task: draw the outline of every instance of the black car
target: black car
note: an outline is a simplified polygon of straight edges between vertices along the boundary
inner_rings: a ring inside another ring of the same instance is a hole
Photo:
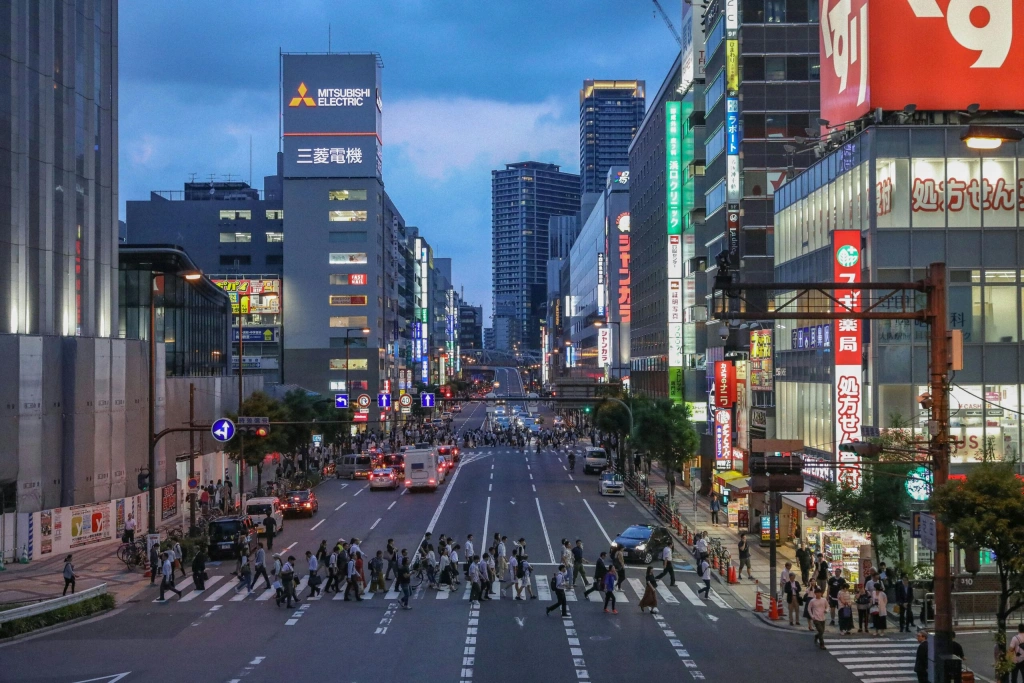
[[[254,525],[248,516],[242,515],[218,518],[210,522],[208,527],[209,539],[208,554],[210,559],[221,557],[235,558],[239,556],[243,545],[247,546],[250,554],[256,551],[258,536]]]
[[[673,547],[673,538],[666,527],[649,525],[632,525],[616,537],[611,545],[612,553],[622,548],[625,560],[648,564],[660,556],[664,547]]]

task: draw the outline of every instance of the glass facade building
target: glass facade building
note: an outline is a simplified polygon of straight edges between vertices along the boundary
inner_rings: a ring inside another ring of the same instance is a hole
[[[231,351],[230,337],[232,310],[229,295],[205,276],[196,281],[186,281],[182,273],[199,271],[185,252],[173,246],[147,245],[120,248],[119,271],[119,328],[117,336],[126,339],[149,340],[151,297],[155,296],[155,325],[156,339],[165,345],[166,377],[227,375]]]
[[[595,80],[587,79],[580,92],[580,194],[603,192],[607,171],[613,166],[628,166],[628,147],[645,116],[645,81]]]
[[[948,328],[962,330],[964,341],[964,369],[956,373],[951,390],[951,432],[958,445],[951,457],[954,473],[980,460],[983,448],[1006,460],[1019,456],[1021,439],[1019,410],[1024,357],[1021,340],[1024,243],[1019,232],[1024,216],[1024,144],[1004,144],[998,150],[972,151],[960,139],[962,128],[939,126],[871,127],[784,185],[775,195],[776,233],[776,281],[832,281],[832,232],[854,229],[862,234],[862,281],[897,282],[922,279],[930,262],[945,262],[948,276]],[[776,339],[777,437],[803,439],[812,456],[834,459],[833,343],[817,334],[806,335],[823,321],[778,321]],[[863,335],[863,424],[890,427],[894,414],[919,426],[927,417],[915,399],[927,389],[927,327],[903,321],[870,321]]]

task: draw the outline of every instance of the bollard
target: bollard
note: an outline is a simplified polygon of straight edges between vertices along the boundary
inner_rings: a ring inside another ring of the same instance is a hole
[[[729,568],[728,577],[728,584],[734,584],[738,583],[736,568],[730,564]]]
[[[756,591],[755,612],[764,612],[764,607],[763,605],[762,592],[758,583],[756,586]]]

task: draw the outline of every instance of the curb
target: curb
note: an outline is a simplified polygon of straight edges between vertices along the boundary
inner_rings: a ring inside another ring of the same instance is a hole
[[[71,627],[87,621],[112,616],[120,610],[120,606],[115,605],[115,607],[107,609],[66,621],[44,627],[25,633],[0,639],[0,648],[21,640],[27,639],[42,635],[58,630]]]

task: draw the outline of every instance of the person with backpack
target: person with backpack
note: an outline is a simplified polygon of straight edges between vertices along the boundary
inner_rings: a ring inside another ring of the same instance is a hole
[[[1018,631],[1009,642],[1008,651],[1013,657],[1014,663],[1014,667],[1012,671],[1012,683],[1017,683],[1018,678],[1018,674],[1022,674],[1022,678],[1024,678],[1024,623],[1018,624]]]
[[[339,556],[336,548],[334,548],[328,557],[327,562],[327,566],[328,580],[324,587],[324,594],[329,593],[333,590],[336,593],[340,592],[339,579],[340,581],[339,564]],[[378,557],[382,553],[378,551]]]
[[[700,576],[705,585],[705,588],[698,590],[698,595],[703,589],[705,599],[709,599],[709,595],[711,588],[711,567],[706,557],[700,561]]]
[[[565,589],[567,581],[565,576],[566,566],[560,563],[557,570],[550,579],[550,587],[556,596],[556,602],[546,608],[546,615],[552,611],[561,608],[561,615],[565,617],[569,616],[567,608]]]
[[[159,599],[161,602],[165,600],[164,595],[166,590],[176,593],[180,599],[182,595],[181,591],[176,589],[174,583],[174,574],[170,551],[161,554],[163,562],[163,574],[160,586],[160,594]]]
[[[298,603],[298,599],[295,597],[294,578],[295,580],[294,564],[295,560],[294,556],[289,556],[286,561],[282,566],[280,573],[280,578],[282,585],[282,595],[278,597],[277,602],[279,607],[283,598],[287,608],[291,608],[293,599]]]
[[[68,554],[65,559],[63,570],[64,586],[64,590],[61,596],[65,595],[69,586],[70,586],[73,595],[75,592],[76,576],[72,562],[72,555]]]
[[[519,588],[519,557],[514,553],[509,559],[509,580],[506,584],[502,586],[499,592],[499,597],[504,594],[505,590],[521,592],[521,588]],[[514,596],[514,599],[521,599],[523,598]]]
[[[538,599],[534,593],[532,588],[531,577],[533,573],[532,565],[528,561],[528,555],[521,553],[519,557],[520,572],[523,578],[517,580],[519,593],[524,589],[529,593],[531,599]]]
[[[605,593],[604,606],[604,612],[609,612],[609,601],[611,604],[611,613],[617,614],[615,593],[617,579],[615,567],[613,566],[606,570],[605,574],[599,579],[595,576],[594,586],[586,592],[588,592],[599,585],[601,585]]]
[[[594,569],[594,579],[590,587],[585,590],[584,597],[588,596],[592,592],[596,590],[607,590],[604,586],[604,581],[605,577],[610,571],[606,564],[607,552],[601,552]]]

